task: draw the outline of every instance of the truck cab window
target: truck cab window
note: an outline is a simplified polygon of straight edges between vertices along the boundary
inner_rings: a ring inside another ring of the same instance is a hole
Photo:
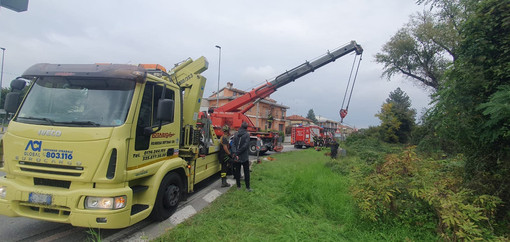
[[[158,102],[161,98],[163,86],[157,84],[152,82],[147,83],[142,97],[142,101],[137,122],[135,145],[135,150],[145,150],[149,148],[150,140],[151,136],[143,134],[146,127],[152,127],[154,128],[158,126],[160,121],[157,118],[157,114]],[[174,100],[175,96],[174,92],[169,89],[165,89],[165,99],[170,99]],[[166,121],[161,124],[165,125],[175,122],[172,119],[171,122]]]
[[[128,113],[135,85],[134,81],[122,79],[108,78],[61,77],[40,77],[35,82],[32,87],[23,104],[15,121],[25,123],[41,125],[81,127],[115,127],[124,124]]]

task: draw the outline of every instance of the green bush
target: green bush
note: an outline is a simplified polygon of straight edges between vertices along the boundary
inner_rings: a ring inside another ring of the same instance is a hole
[[[371,174],[365,175],[361,173],[351,175],[353,179],[351,190],[361,212],[361,216],[374,221],[378,221],[390,213],[396,215],[400,204],[399,199],[408,188],[410,180],[414,173],[415,167],[415,154],[410,150],[408,150],[399,157],[392,155],[388,155],[383,163],[375,165]]]
[[[375,164],[379,164],[383,162],[384,160],[384,153],[371,150],[367,150],[365,151],[359,152],[359,156],[362,161],[366,162],[366,164],[370,165]]]
[[[399,221],[403,224],[419,225],[424,229],[436,229],[441,237],[446,240],[464,240],[499,239],[494,234],[495,213],[502,203],[501,199],[495,196],[485,195],[477,195],[462,185],[463,164],[462,155],[455,159],[444,160],[422,159],[415,153],[415,147],[409,147],[399,154],[389,154],[384,158],[384,162],[374,165],[371,173],[361,172],[366,165],[362,162],[351,168],[351,191],[360,212],[362,218],[376,222],[384,221],[388,219]]]

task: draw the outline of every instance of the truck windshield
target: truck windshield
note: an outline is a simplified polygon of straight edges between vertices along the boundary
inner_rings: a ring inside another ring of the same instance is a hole
[[[130,80],[109,78],[89,78],[67,77],[41,77],[36,79],[21,108],[18,115],[15,119],[18,122],[36,124],[59,126],[102,127],[110,127],[122,125],[125,121],[131,103],[135,82]]]

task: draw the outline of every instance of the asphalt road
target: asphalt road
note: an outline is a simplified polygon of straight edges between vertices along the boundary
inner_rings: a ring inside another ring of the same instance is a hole
[[[187,200],[182,202],[175,214],[168,219],[164,221],[157,223],[147,220],[142,221],[134,225],[124,229],[107,229],[95,230],[86,228],[74,227],[70,225],[43,221],[21,217],[9,217],[0,215],[0,241],[68,241],[99,241],[95,236],[99,235],[102,241],[147,241],[158,237],[169,229],[184,221],[206,207],[219,196],[228,191],[229,188],[221,188],[219,174],[206,180],[197,185],[194,193],[189,196]],[[296,149],[291,145],[285,143],[283,152],[288,152]],[[235,184],[234,179],[228,179],[229,184]],[[263,158],[274,153],[271,152],[259,158]],[[250,160],[256,160],[256,156],[250,156]],[[2,171],[0,176],[5,175]]]
[[[60,241],[64,242],[73,241],[99,241],[93,237],[99,235],[102,241],[124,241],[130,237],[137,236],[138,240],[142,240],[149,235],[158,235],[150,238],[155,238],[159,236],[159,231],[148,230],[151,228],[164,226],[167,227],[172,227],[183,221],[181,211],[191,204],[201,204],[201,200],[214,189],[221,193],[228,190],[225,188],[221,189],[219,180],[219,176],[214,176],[197,185],[194,193],[185,201],[181,202],[179,209],[173,216],[166,221],[159,223],[155,223],[149,220],[145,220],[125,229],[93,229],[76,227],[66,224],[56,223],[21,217],[10,217],[0,215],[0,241]],[[208,205],[204,204],[202,208]],[[126,241],[132,241],[131,238]],[[138,236],[141,231],[143,233]]]

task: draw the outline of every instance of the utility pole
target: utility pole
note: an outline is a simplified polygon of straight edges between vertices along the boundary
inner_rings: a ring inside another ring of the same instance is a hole
[[[1,94],[3,81],[3,77],[4,61],[4,56],[6,48],[1,47],[0,48],[2,51],[2,60],[0,76],[0,102],[1,100]],[[4,122],[5,118],[7,115],[7,113],[5,113],[5,115],[2,119],[1,127],[0,132],[4,133]],[[4,110],[5,108],[5,103],[4,105]]]
[[[0,81],[0,101],[1,99],[1,90],[3,81],[3,77],[4,61],[4,54],[6,49],[2,47],[0,47],[0,48],[2,51],[2,62],[1,66]]]

